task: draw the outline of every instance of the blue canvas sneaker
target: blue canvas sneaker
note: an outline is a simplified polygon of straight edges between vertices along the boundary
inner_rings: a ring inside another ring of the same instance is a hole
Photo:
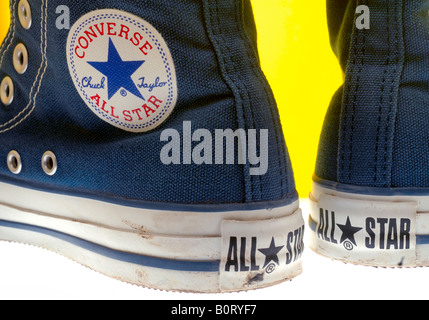
[[[402,267],[429,266],[429,140],[429,78],[429,1],[415,1],[363,0],[359,1],[328,1],[329,22],[333,46],[345,74],[345,83],[334,96],[326,118],[321,138],[313,189],[311,196],[312,206],[310,221],[312,240],[311,247],[322,255],[352,263],[377,266]]]
[[[127,282],[158,289],[201,292],[223,292],[245,290],[268,286],[293,278],[301,273],[304,222],[299,207],[290,162],[274,97],[261,70],[257,52],[256,31],[249,0],[153,0],[141,1],[11,0],[11,25],[0,51],[0,170],[0,238],[40,246],[60,253],[104,274]]]

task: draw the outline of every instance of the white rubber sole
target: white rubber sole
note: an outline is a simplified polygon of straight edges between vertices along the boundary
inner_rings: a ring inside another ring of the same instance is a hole
[[[302,273],[301,257],[303,249],[304,221],[297,202],[285,207],[265,210],[220,212],[186,212],[149,210],[124,206],[93,200],[43,192],[0,183],[0,240],[19,242],[37,246],[57,252],[107,276],[141,286],[163,290],[210,293],[249,290],[270,286],[293,278]]]
[[[372,195],[338,191],[325,185],[315,182],[310,197],[310,246],[312,250],[324,256],[349,263],[381,267],[418,267],[429,266],[429,196],[419,195],[403,195],[397,194],[393,196],[383,195]]]

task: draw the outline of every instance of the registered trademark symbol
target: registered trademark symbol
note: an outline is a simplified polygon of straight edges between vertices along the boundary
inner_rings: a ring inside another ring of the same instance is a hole
[[[120,94],[124,97],[128,96],[127,95],[127,91],[125,89],[121,89]]]
[[[276,268],[276,265],[274,263],[270,263],[266,268],[266,273],[269,274],[273,272]]]
[[[353,244],[349,241],[345,241],[344,244],[343,243],[345,249],[349,251],[352,251],[354,248]]]

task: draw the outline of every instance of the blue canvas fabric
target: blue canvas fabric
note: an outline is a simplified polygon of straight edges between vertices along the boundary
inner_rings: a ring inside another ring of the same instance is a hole
[[[14,79],[14,102],[9,106],[0,105],[0,160],[0,181],[58,193],[83,196],[111,201],[128,201],[143,206],[153,204],[252,204],[269,206],[265,203],[288,204],[297,199],[291,166],[274,97],[266,79],[261,70],[257,53],[256,32],[250,0],[170,0],[124,1],[102,0],[91,1],[75,0],[30,0],[33,21],[30,30],[22,29],[17,16],[18,0],[11,0],[12,17],[10,30],[0,50],[0,81],[7,75]],[[66,48],[68,30],[59,30],[55,27],[58,14],[55,9],[60,5],[70,7],[70,25],[86,13],[103,8],[122,10],[143,18],[156,28],[165,40],[171,52],[176,67],[178,90],[178,102],[171,116],[157,129],[145,133],[130,133],[114,127],[95,116],[84,103],[74,87],[67,65]],[[213,132],[217,129],[269,129],[269,166],[266,175],[249,176],[249,165],[184,165],[164,165],[160,160],[160,152],[165,143],[160,141],[161,130],[172,128],[182,133],[183,121],[191,121],[193,129],[205,128]],[[24,76],[16,73],[12,62],[13,48],[22,41],[29,51],[29,67]],[[53,176],[48,176],[41,169],[41,156],[47,150],[53,151],[58,159],[58,172]],[[7,168],[6,157],[10,150],[17,150],[22,158],[23,169],[19,175],[12,174]]]
[[[321,137],[316,172],[317,178],[350,185],[381,188],[422,188],[429,187],[429,128],[428,124],[429,114],[428,70],[429,66],[429,26],[428,1],[406,1],[361,0],[357,1],[328,1],[328,15],[332,47],[338,58],[345,76],[345,83],[334,96],[328,111]],[[360,15],[355,11],[359,5],[366,5],[370,11],[370,29],[358,29],[355,25],[355,19]]]

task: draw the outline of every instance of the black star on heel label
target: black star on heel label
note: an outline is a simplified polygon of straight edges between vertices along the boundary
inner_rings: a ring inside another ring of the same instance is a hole
[[[273,237],[270,244],[269,248],[261,249],[259,249],[259,252],[263,253],[265,256],[265,261],[263,267],[264,268],[270,264],[268,263],[274,262],[278,265],[280,264],[278,256],[279,252],[285,247],[283,246],[276,246],[274,237]]]
[[[337,226],[341,229],[342,233],[341,239],[340,242],[342,245],[345,241],[349,241],[356,246],[357,246],[357,244],[355,238],[355,234],[362,230],[362,228],[352,226],[350,221],[350,217],[347,217],[347,220],[345,225],[337,224]]]

